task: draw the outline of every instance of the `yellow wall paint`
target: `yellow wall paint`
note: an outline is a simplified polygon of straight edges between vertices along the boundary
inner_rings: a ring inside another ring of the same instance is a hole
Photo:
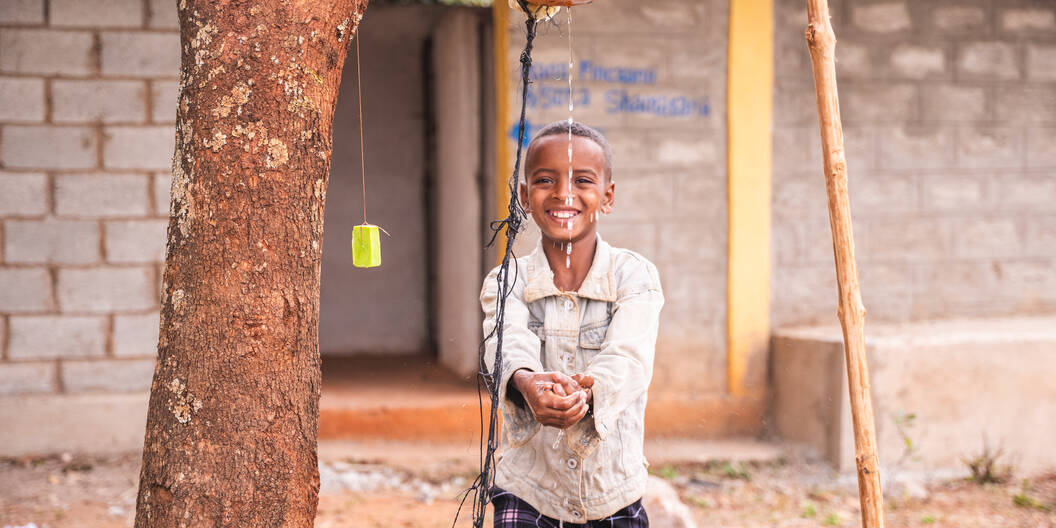
[[[506,63],[509,45],[509,8],[506,2],[496,1],[492,3],[493,26],[494,93],[496,107],[494,111],[495,121],[494,126],[496,155],[495,159],[496,165],[494,175],[496,198],[496,219],[508,217],[509,191],[509,179],[512,169],[510,153],[510,143],[506,136],[509,125],[509,109],[510,83],[509,70]],[[496,242],[496,264],[501,264],[506,246],[506,237],[503,231]]]
[[[771,179],[773,60],[773,0],[730,0],[727,111],[728,129],[728,250],[727,331],[727,370],[728,392],[736,397],[765,391],[767,356],[769,344]]]

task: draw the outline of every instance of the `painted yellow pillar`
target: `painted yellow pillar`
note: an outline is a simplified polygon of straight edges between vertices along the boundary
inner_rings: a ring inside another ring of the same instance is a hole
[[[727,103],[728,135],[728,263],[727,318],[727,371],[728,393],[734,396],[758,395],[765,391],[767,355],[769,345],[771,180],[773,65],[773,0],[730,0]]]
[[[493,29],[493,40],[495,120],[494,126],[495,140],[495,168],[494,175],[496,198],[495,219],[502,219],[508,217],[509,191],[509,180],[512,170],[510,142],[506,135],[510,126],[509,116],[510,80],[507,62],[509,43],[509,8],[507,2],[497,0],[492,3]],[[496,242],[496,264],[501,263],[506,245],[506,235],[502,232]]]

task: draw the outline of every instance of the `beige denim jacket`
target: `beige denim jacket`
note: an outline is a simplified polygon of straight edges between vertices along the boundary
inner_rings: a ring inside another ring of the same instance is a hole
[[[552,273],[540,243],[532,254],[516,260],[517,269],[510,268],[512,291],[506,302],[500,395],[503,416],[502,449],[497,465],[495,484],[528,502],[546,516],[573,523],[605,518],[642,497],[645,491],[648,465],[643,453],[644,416],[658,330],[659,316],[664,300],[657,271],[650,261],[631,251],[612,247],[599,237],[594,261],[578,292],[562,292],[554,285]],[[511,399],[506,389],[513,372],[522,368],[538,372],[586,373],[593,377],[593,412],[559,436],[559,429],[540,425],[520,398]],[[497,309],[497,267],[485,280],[481,294],[485,336],[494,328]],[[490,370],[494,364],[496,338],[486,342],[485,359]]]

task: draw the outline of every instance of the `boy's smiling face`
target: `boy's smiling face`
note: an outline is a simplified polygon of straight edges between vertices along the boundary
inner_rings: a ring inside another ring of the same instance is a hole
[[[609,180],[606,170],[605,154],[602,147],[589,138],[578,136],[572,138],[573,159],[572,163],[573,171],[571,185],[569,181],[568,134],[558,134],[539,138],[530,145],[525,162],[526,184],[520,185],[520,195],[522,203],[540,229],[544,238],[554,242],[572,242],[595,236],[597,219],[601,214],[611,212],[614,202],[615,184]]]

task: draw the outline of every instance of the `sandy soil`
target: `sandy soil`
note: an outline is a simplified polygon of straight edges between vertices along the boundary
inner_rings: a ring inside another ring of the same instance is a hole
[[[836,477],[822,467],[792,463],[746,464],[715,463],[656,467],[654,473],[674,483],[684,501],[691,506],[700,527],[797,527],[859,526],[857,500],[853,479]],[[104,458],[51,457],[0,461],[0,527],[72,528],[85,527],[117,528],[130,526],[134,508],[139,459],[134,455]],[[328,462],[323,472],[323,489],[316,526],[323,528],[398,527],[451,527],[458,495],[470,478],[464,467],[453,468],[446,475],[434,470],[423,476],[405,468],[358,462]],[[889,498],[886,503],[887,527],[1056,527],[1056,472],[1038,478],[983,486],[963,480],[929,483],[911,493],[917,498]],[[457,526],[470,526],[467,510]]]

